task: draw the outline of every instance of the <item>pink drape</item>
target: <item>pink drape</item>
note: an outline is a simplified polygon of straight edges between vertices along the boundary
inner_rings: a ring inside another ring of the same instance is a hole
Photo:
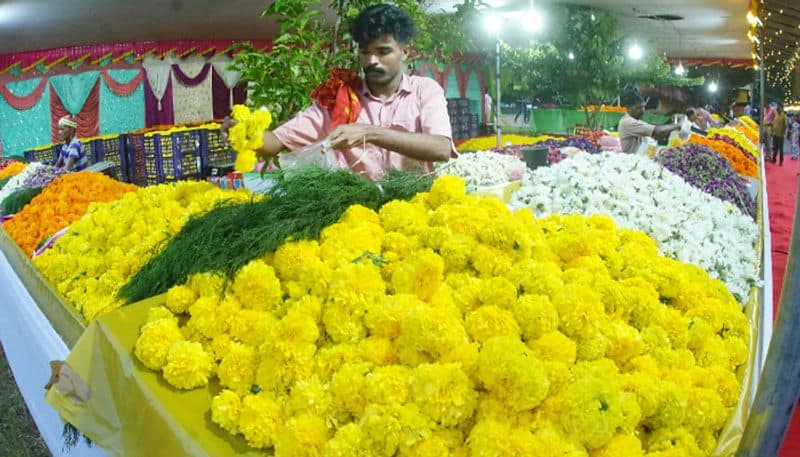
[[[7,88],[5,84],[0,84],[0,92],[8,104],[17,110],[26,110],[32,108],[40,99],[49,79],[42,77],[38,86],[31,92],[27,95],[23,96],[18,96],[14,94]]]
[[[100,73],[109,89],[115,94],[119,96],[127,96],[133,93],[141,83],[145,75],[145,70],[141,69],[138,75],[130,81],[126,83],[120,83],[114,80],[112,76],[109,73],[107,69],[103,69]]]

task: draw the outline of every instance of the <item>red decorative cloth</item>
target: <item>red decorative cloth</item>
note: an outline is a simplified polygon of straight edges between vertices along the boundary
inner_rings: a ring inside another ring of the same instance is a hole
[[[78,125],[76,132],[77,138],[87,138],[99,135],[99,108],[100,80],[98,79],[92,89],[80,113],[74,117]],[[62,117],[70,115],[53,88],[50,85],[51,131],[51,139],[53,143],[57,143],[61,141],[58,134],[58,122]]]
[[[27,95],[23,96],[17,96],[8,89],[5,84],[0,84],[0,93],[8,104],[17,110],[26,110],[31,108],[40,100],[49,78],[42,77],[37,87]]]
[[[332,70],[329,79],[316,87],[310,96],[330,111],[331,128],[335,128],[339,125],[353,123],[357,120],[361,109],[361,105],[358,92],[361,87],[361,80],[356,72],[346,69],[338,68]]]
[[[141,69],[138,75],[130,81],[126,83],[120,83],[113,79],[106,68],[100,71],[100,72],[108,88],[115,94],[119,96],[127,96],[133,93],[141,83],[145,75],[145,70]]]

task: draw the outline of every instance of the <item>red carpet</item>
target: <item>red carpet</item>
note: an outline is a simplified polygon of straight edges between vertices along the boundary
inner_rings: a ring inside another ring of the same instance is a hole
[[[790,242],[796,198],[798,175],[800,171],[800,160],[792,160],[786,154],[783,167],[767,162],[766,169],[767,188],[772,248],[774,309],[776,316]],[[782,446],[780,457],[800,457],[800,414],[796,412]]]

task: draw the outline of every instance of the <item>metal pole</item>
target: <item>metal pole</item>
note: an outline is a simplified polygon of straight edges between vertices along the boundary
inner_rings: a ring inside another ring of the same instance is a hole
[[[499,29],[496,33],[496,97],[495,104],[496,102],[495,117],[495,125],[497,141],[497,148],[502,147],[501,142],[501,138],[500,117],[501,113],[500,104],[501,93],[500,84],[500,47],[501,43]]]
[[[741,457],[754,457],[777,456],[800,397],[800,359],[796,355],[797,348],[800,343],[800,278],[796,277],[800,274],[800,212],[796,203],[793,229],[775,327],[763,371],[759,381],[758,390],[736,456]],[[766,103],[765,94],[764,58],[762,41],[760,45],[759,54],[761,58],[759,69],[761,107],[762,111],[761,124],[763,133],[763,107]],[[772,287],[770,283],[763,287]]]

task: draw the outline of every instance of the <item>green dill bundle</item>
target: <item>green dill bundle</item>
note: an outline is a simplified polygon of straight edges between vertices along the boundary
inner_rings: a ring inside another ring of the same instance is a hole
[[[0,180],[0,191],[5,186],[12,177],[10,177],[12,176],[1,179]]]
[[[376,210],[391,200],[408,199],[420,192],[429,190],[433,180],[391,169],[388,177],[377,184],[344,170],[333,171],[319,168],[310,168],[279,177],[269,196],[261,201],[217,207],[202,215],[192,218],[158,255],[153,258],[126,284],[119,290],[118,297],[131,303],[165,292],[172,286],[185,283],[190,275],[202,272],[219,271],[230,277],[251,260],[273,251],[290,238],[297,240],[318,238],[323,228],[336,222],[351,205],[358,204]]]
[[[21,189],[13,192],[4,199],[0,208],[0,214],[7,215],[12,214],[16,214],[36,196],[43,191],[43,187],[36,187],[32,188]]]

